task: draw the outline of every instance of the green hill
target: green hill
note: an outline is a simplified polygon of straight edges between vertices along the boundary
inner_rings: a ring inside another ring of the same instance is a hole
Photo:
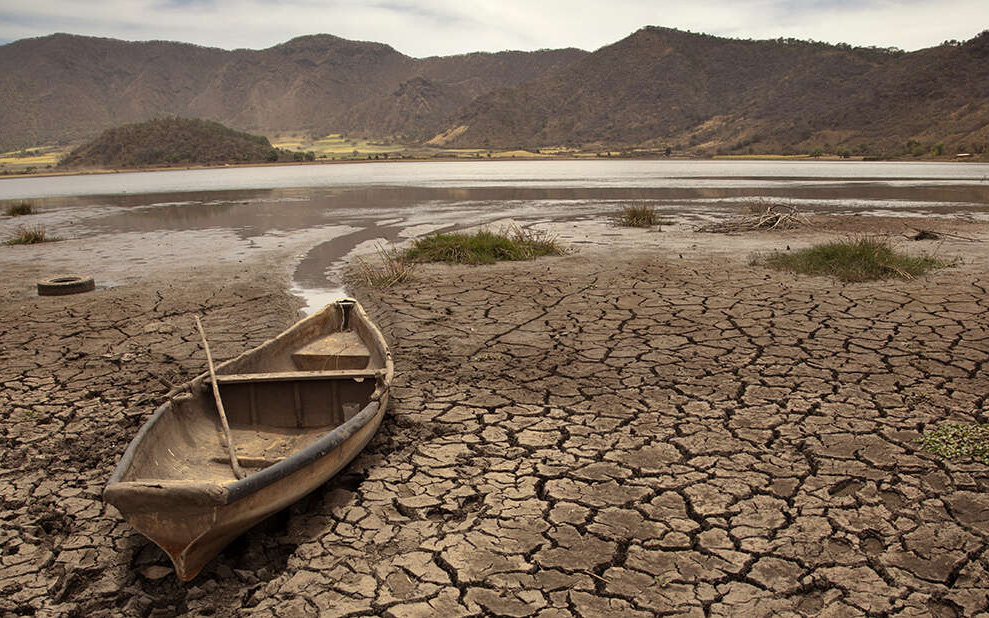
[[[267,138],[237,131],[212,121],[181,118],[163,118],[119,127],[107,130],[94,140],[72,151],[59,163],[59,167],[82,168],[126,168],[180,165],[194,165],[240,163],[254,163],[277,159],[277,154]]]

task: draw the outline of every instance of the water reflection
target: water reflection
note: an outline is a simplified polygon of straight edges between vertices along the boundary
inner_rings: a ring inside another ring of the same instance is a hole
[[[933,186],[907,187],[878,184],[838,185],[755,189],[746,187],[675,189],[649,188],[565,188],[493,187],[473,188],[371,187],[351,189],[270,190],[229,194],[176,193],[163,195],[107,197],[89,207],[102,206],[102,214],[88,222],[92,233],[223,228],[235,230],[245,239],[274,231],[292,231],[332,223],[352,223],[372,218],[403,217],[411,210],[427,205],[441,211],[448,207],[469,210],[476,207],[488,213],[503,208],[511,210],[524,203],[541,204],[564,214],[568,207],[577,208],[595,203],[604,208],[614,208],[622,202],[647,202],[665,210],[702,208],[731,208],[760,201],[792,203],[807,211],[829,212],[886,209],[921,209],[932,212],[985,211],[989,206],[989,186]],[[46,199],[41,210],[84,206],[86,198]]]

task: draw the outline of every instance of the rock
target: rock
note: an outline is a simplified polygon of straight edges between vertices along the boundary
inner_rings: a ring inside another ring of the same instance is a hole
[[[141,568],[141,573],[146,579],[153,580],[159,580],[167,576],[174,574],[174,570],[171,567],[156,565]]]

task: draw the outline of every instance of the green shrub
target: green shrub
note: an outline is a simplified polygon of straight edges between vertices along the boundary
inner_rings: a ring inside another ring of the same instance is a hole
[[[919,157],[925,154],[926,150],[922,144],[918,140],[912,139],[908,139],[906,143],[906,153],[911,155],[915,157]]]
[[[916,441],[922,449],[940,456],[946,459],[974,459],[984,463],[989,463],[989,425],[977,424],[943,423],[934,430],[926,432]]]
[[[5,211],[8,216],[18,216],[32,214],[35,212],[31,203],[27,201],[9,205],[6,207]]]
[[[912,279],[934,269],[950,266],[954,264],[928,255],[917,257],[895,251],[889,239],[885,237],[868,236],[855,239],[846,239],[818,245],[795,252],[774,252],[767,256],[758,257],[753,261],[775,269],[792,271],[801,274],[831,276],[846,282],[856,282],[892,278]]]
[[[541,256],[565,254],[566,250],[554,238],[543,232],[528,230],[516,227],[496,233],[486,230],[469,233],[438,233],[417,239],[405,253],[407,259],[417,262],[437,262],[479,264],[489,264],[501,260],[514,261],[531,259]]]

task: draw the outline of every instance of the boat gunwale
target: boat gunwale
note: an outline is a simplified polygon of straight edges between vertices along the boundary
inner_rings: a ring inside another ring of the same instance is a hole
[[[223,486],[226,491],[226,505],[235,502],[263,488],[273,484],[298,471],[324,456],[342,444],[375,418],[381,408],[377,401],[372,401],[356,415],[317,441],[274,464],[251,474],[231,484]]]
[[[121,480],[131,466],[138,448],[150,430],[174,404],[174,398],[194,391],[196,386],[210,379],[207,371],[168,393],[169,399],[157,408],[153,414],[141,427],[128,446],[104,488],[104,498],[119,491],[132,491],[139,492],[143,489],[161,490],[164,481],[176,488],[187,484],[191,490],[195,485],[210,494],[208,501],[219,506],[231,504],[300,470],[326,455],[374,419],[383,408],[380,401],[386,398],[393,378],[394,366],[390,351],[379,329],[368,317],[362,306],[355,301],[351,309],[355,308],[382,356],[384,367],[378,369],[378,383],[369,403],[357,414],[315,442],[276,463],[229,484],[205,484],[200,481],[173,479],[130,481]],[[247,356],[263,352],[278,341],[288,337],[309,322],[321,318],[324,313],[340,306],[340,300],[298,322],[274,338],[219,365],[217,371]],[[210,486],[223,489],[218,495],[204,490]],[[323,379],[335,379],[331,375]]]

